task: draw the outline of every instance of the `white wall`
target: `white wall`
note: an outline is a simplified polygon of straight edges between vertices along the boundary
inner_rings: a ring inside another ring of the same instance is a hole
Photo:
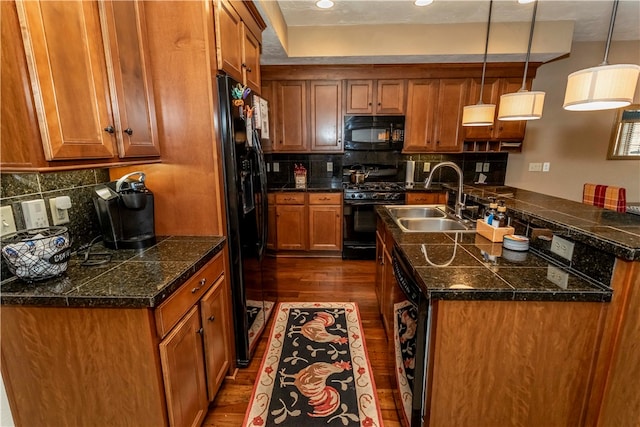
[[[539,120],[528,122],[522,153],[509,155],[505,184],[511,186],[581,202],[583,183],[588,182],[626,187],[628,202],[640,202],[640,160],[606,160],[607,152],[616,110],[588,112],[576,112],[566,111],[562,108],[567,77],[573,71],[602,64],[605,42],[574,43],[570,57],[541,65],[533,82],[533,90],[546,91],[543,117]],[[640,64],[640,41],[612,43],[608,59],[610,64],[631,63]],[[550,172],[528,172],[529,162],[551,162]],[[640,83],[636,91],[635,103],[640,103]]]

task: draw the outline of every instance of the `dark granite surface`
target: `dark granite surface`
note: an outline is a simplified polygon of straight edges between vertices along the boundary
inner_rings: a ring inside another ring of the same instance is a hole
[[[268,191],[271,192],[282,191],[305,192],[342,192],[343,190],[342,180],[335,178],[336,179],[321,180],[317,180],[310,182],[308,182],[306,188],[296,188],[294,183],[276,184],[268,183]]]
[[[164,236],[157,238],[157,244],[142,250],[110,250],[99,244],[92,246],[90,259],[108,259],[103,254],[110,256],[107,263],[91,266],[82,266],[84,252],[73,255],[64,274],[52,279],[29,283],[14,277],[0,282],[0,301],[2,305],[27,305],[89,307],[156,307],[184,283],[218,253],[224,248],[225,237],[189,236]]]
[[[627,213],[621,213],[534,192],[505,186],[490,186],[484,187],[465,185],[464,190],[468,200],[486,204],[489,197],[497,197],[505,201],[510,216],[536,227],[547,228],[560,235],[623,259],[632,261],[640,260],[640,216]],[[458,187],[443,184],[450,189],[454,190]]]
[[[602,302],[611,300],[612,291],[606,284],[585,276],[567,266],[556,262],[534,249],[524,252],[511,251],[503,248],[501,243],[494,243],[474,232],[422,233],[403,233],[395,223],[384,207],[377,207],[376,211],[393,236],[395,246],[413,269],[413,275],[427,296],[434,299],[483,300],[583,301]],[[560,271],[568,275],[566,286],[557,285],[547,277]]]

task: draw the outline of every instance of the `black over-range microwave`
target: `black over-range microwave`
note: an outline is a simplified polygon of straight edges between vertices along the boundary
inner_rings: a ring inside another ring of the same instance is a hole
[[[389,151],[402,151],[404,140],[404,132],[405,116],[345,116],[343,137],[344,137],[344,150]]]

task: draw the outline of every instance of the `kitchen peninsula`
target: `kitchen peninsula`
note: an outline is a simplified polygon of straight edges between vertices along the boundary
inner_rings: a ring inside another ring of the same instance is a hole
[[[431,426],[451,424],[465,425],[465,421],[482,419],[489,425],[504,425],[526,420],[525,425],[633,425],[640,414],[640,399],[632,392],[640,367],[636,345],[640,326],[640,217],[609,211],[516,188],[464,186],[467,202],[487,202],[489,196],[504,199],[517,234],[525,234],[531,238],[531,251],[523,253],[510,252],[474,233],[403,233],[384,208],[378,208],[379,265],[378,282],[382,314],[389,334],[392,326],[393,306],[389,306],[395,278],[390,274],[393,250],[405,262],[430,304],[429,336],[425,415]],[[574,243],[572,260],[564,260],[550,252],[550,239],[539,239],[540,235],[558,235]]]
[[[93,247],[87,259],[95,265],[83,266],[84,254],[71,257],[66,273],[56,278],[30,283],[12,277],[2,282],[2,374],[16,425],[85,425],[126,423],[132,425],[195,425],[201,422],[230,366],[232,347],[229,308],[229,285],[225,275],[225,237],[158,236],[158,244],[143,250],[110,250],[103,247]]]

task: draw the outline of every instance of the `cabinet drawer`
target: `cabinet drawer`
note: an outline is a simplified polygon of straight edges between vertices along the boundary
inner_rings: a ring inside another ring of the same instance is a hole
[[[324,205],[340,205],[342,201],[341,199],[342,193],[309,193],[309,205],[315,204]]]
[[[268,193],[267,196],[267,200],[269,205],[272,205],[276,203],[276,195],[273,193]]]
[[[447,193],[410,193],[412,192],[406,194],[406,204],[447,204]]]
[[[280,205],[281,204],[305,204],[305,193],[280,193],[276,195],[276,203]]]
[[[168,333],[183,316],[207,291],[213,285],[224,270],[223,257],[221,252],[212,260],[200,270],[197,272],[165,301],[161,304],[155,312],[156,322],[158,335],[162,338]]]

